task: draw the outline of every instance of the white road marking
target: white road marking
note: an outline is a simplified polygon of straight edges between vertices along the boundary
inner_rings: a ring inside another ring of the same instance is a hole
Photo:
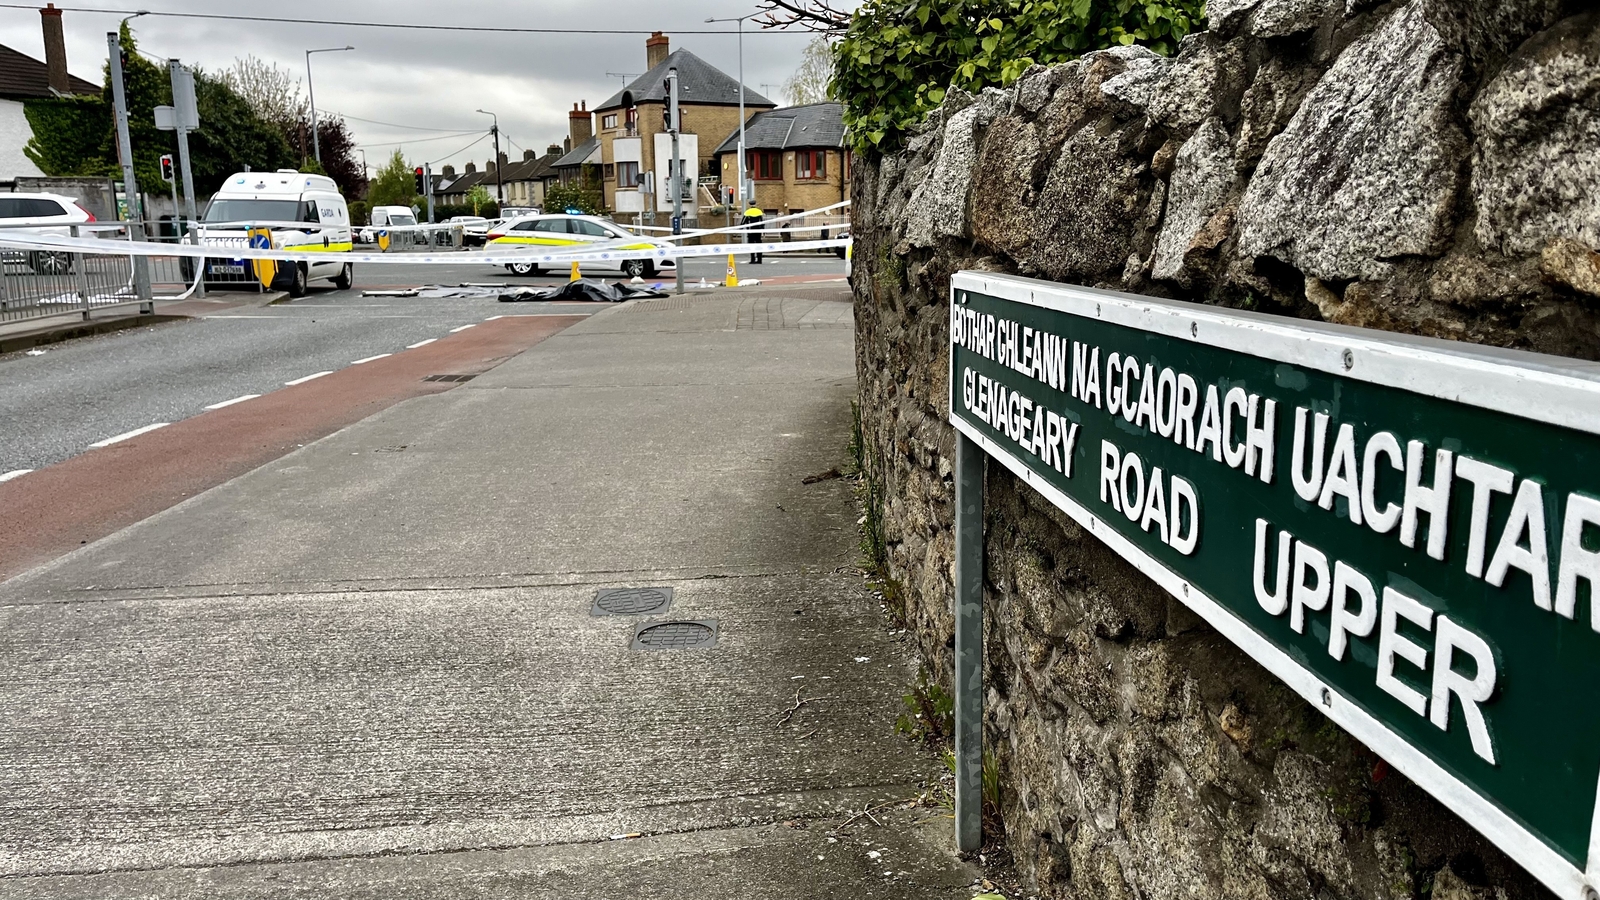
[[[285,386],[295,386],[333,373],[331,370],[316,373],[293,380],[285,382]]]
[[[91,444],[89,448],[101,448],[165,427],[170,423],[161,422],[149,425],[115,436]]]
[[[491,316],[484,321],[494,321],[505,317],[502,315],[495,315],[497,316]]]
[[[407,346],[407,349],[412,349],[421,347],[434,342],[438,339],[436,338],[429,338]]]
[[[17,469],[0,475],[0,483],[12,480],[34,471],[33,469]]]
[[[450,333],[456,333],[470,328],[475,327],[476,323],[467,324],[450,330]]]
[[[392,354],[388,353],[384,353],[357,360],[352,362],[351,365],[358,365],[384,358],[391,356]]]
[[[207,410],[213,410],[220,409],[235,404],[259,397],[261,395],[255,394],[249,394],[203,407]]]

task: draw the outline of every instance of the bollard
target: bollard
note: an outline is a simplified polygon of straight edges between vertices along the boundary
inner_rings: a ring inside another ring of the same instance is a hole
[[[739,287],[739,282],[736,267],[736,259],[734,254],[728,254],[727,261],[726,275],[724,285],[726,287]]]
[[[576,260],[572,262],[571,267],[569,281],[574,282],[580,280],[580,263]]]

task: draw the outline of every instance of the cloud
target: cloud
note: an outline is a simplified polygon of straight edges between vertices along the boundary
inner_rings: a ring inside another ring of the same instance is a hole
[[[409,161],[461,164],[470,158],[481,165],[493,155],[486,140],[463,151],[474,135],[439,139],[444,133],[487,129],[489,117],[473,112],[480,107],[497,113],[503,134],[502,151],[519,159],[518,147],[542,151],[567,135],[567,112],[580,100],[593,106],[613,94],[624,82],[608,72],[638,76],[645,68],[644,35],[498,34],[311,25],[299,22],[251,23],[149,16],[131,22],[142,50],[156,57],[177,57],[212,71],[229,67],[235,59],[252,53],[305,76],[305,49],[354,45],[353,52],[316,54],[313,58],[317,110],[344,113],[369,121],[346,120],[373,164],[400,146]],[[739,72],[738,41],[729,24],[706,25],[704,18],[744,15],[755,10],[754,0],[464,0],[449,4],[416,0],[280,0],[269,4],[205,0],[75,0],[70,7],[95,6],[120,12],[63,14],[70,71],[100,84],[108,33],[128,9],[281,16],[285,18],[487,26],[661,30],[671,38],[673,49],[688,49],[733,76]],[[765,33],[746,22],[743,59],[746,86],[778,99],[812,35],[803,32]],[[42,60],[41,20],[33,10],[0,9],[0,43]],[[691,34],[685,32],[725,28],[726,34]],[[398,129],[375,122],[414,126]]]

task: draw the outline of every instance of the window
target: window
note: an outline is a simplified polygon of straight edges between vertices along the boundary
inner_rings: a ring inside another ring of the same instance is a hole
[[[567,221],[563,219],[555,218],[553,219],[541,219],[533,223],[533,231],[546,233],[567,233]]]
[[[615,164],[604,164],[603,169],[603,178],[608,181],[615,179]]]
[[[820,150],[801,150],[796,152],[796,179],[826,179],[826,151]]]
[[[616,129],[618,122],[618,115],[614,114],[607,114],[602,117],[602,129]]]
[[[292,200],[213,199],[204,216],[206,222],[224,222],[247,223],[252,220],[268,222],[295,221],[306,221],[306,204]],[[384,224],[381,211],[375,211],[373,224]]]
[[[770,180],[781,181],[783,178],[782,151],[762,150],[749,151],[748,170],[754,180]]]
[[[570,233],[594,237],[607,238],[612,236],[598,223],[577,219],[572,219],[567,221]]]
[[[636,187],[639,182],[639,162],[620,162],[616,164],[618,187]]]

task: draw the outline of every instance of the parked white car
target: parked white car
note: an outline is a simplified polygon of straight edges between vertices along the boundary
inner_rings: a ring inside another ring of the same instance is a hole
[[[70,226],[96,222],[96,217],[80,206],[74,198],[54,193],[0,193],[0,233],[14,234],[19,233],[70,236]],[[7,262],[24,262],[33,271],[42,274],[59,274],[69,271],[71,258],[70,254],[46,251],[8,251],[5,256]]]
[[[456,216],[448,219],[444,224],[452,226],[459,225],[463,227],[463,243],[468,246],[482,245],[486,240],[486,234],[492,224],[491,220],[480,216]]]

